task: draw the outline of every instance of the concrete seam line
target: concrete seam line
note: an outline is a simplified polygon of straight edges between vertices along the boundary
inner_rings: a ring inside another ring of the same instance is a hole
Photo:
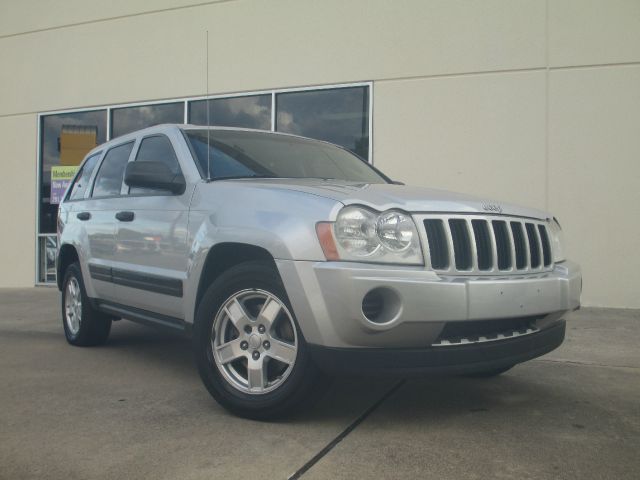
[[[549,363],[554,363],[567,364],[581,366],[606,367],[604,368],[619,368],[636,369],[640,369],[640,366],[624,365],[610,364],[606,364],[591,362],[586,362],[567,360],[541,359],[534,359],[533,361]]]
[[[308,461],[288,478],[288,480],[297,480],[320,460],[325,456],[339,443],[372,413],[386,400],[400,388],[405,383],[405,379],[399,381],[379,399],[366,410],[345,429]]]

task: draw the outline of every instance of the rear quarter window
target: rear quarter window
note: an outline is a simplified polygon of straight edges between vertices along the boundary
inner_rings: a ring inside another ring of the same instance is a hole
[[[69,190],[68,200],[78,200],[83,199],[87,190],[91,176],[96,166],[101,154],[101,151],[89,157],[84,163],[79,174],[76,177],[74,182]]]

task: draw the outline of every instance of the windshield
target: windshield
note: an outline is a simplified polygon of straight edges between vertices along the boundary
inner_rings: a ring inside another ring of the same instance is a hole
[[[344,149],[322,142],[290,136],[251,131],[220,130],[212,129],[207,139],[207,129],[193,129],[184,131],[205,178],[209,170],[210,179],[241,178],[309,178],[336,179],[364,183],[388,183],[385,178],[360,158]],[[209,158],[209,168],[206,167]]]

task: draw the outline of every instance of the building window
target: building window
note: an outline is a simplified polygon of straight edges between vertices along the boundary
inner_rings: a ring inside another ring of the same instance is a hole
[[[184,123],[184,102],[171,103],[118,108],[111,110],[111,138],[115,138],[140,129],[160,124],[169,123]]]
[[[240,96],[203,99],[182,99],[144,105],[122,105],[101,109],[40,115],[40,133],[38,203],[37,248],[37,283],[55,283],[56,224],[58,204],[67,185],[73,178],[80,162],[92,148],[116,137],[147,127],[164,123],[184,123],[186,113],[188,124],[207,125],[207,104],[210,125],[281,131],[332,142],[347,148],[367,160],[371,159],[369,132],[370,84],[286,90],[273,90]]]
[[[37,278],[38,282],[48,282],[55,281],[56,224],[58,205],[68,183],[73,177],[79,165],[88,151],[106,141],[107,109],[40,116],[40,149],[38,197],[38,245]]]
[[[358,87],[276,93],[276,131],[290,133],[327,141],[340,145],[352,151],[365,159],[369,159],[369,111],[368,86]]]
[[[86,154],[94,147],[106,141],[106,133],[107,111],[103,110],[42,116],[41,118],[40,199],[39,234],[56,233],[57,206],[59,199],[51,197],[52,174],[59,170],[55,167],[78,167]]]
[[[224,98],[208,100],[209,106],[209,125],[271,130],[271,94]],[[189,118],[188,123],[196,125],[207,125],[207,100],[189,101]]]

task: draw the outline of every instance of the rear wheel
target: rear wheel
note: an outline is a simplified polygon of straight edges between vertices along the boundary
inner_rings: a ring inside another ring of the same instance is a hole
[[[318,384],[319,372],[311,360],[302,335],[298,327],[279,275],[271,263],[252,261],[233,267],[222,274],[207,290],[199,306],[194,331],[194,346],[198,367],[202,380],[213,397],[223,406],[237,415],[257,419],[264,419],[281,416],[300,406]]]
[[[92,346],[104,344],[109,336],[112,321],[110,317],[94,309],[91,304],[86,292],[79,264],[75,262],[66,269],[63,282],[62,297],[62,310],[63,326],[66,339],[70,344],[78,346]]]

